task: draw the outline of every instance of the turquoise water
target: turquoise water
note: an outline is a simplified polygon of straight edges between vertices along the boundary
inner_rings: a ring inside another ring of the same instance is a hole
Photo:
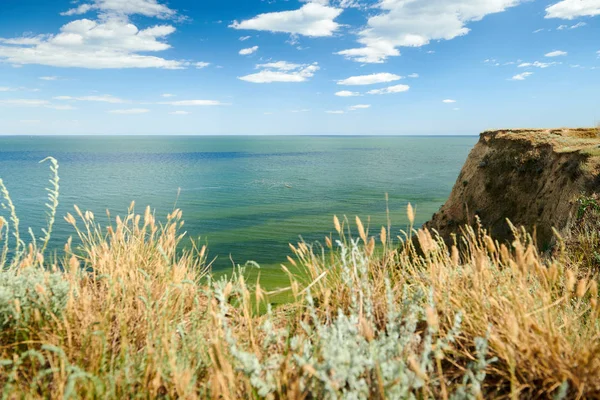
[[[61,187],[59,217],[52,244],[58,249],[73,232],[61,218],[76,205],[101,217],[108,208],[113,215],[125,213],[131,201],[135,199],[138,211],[150,204],[162,218],[176,205],[183,210],[187,233],[207,243],[211,257],[216,257],[215,270],[229,269],[232,265],[230,257],[237,263],[253,260],[263,265],[263,277],[275,272],[289,253],[288,243],[295,243],[301,237],[308,241],[320,241],[333,230],[332,215],[360,216],[378,230],[386,221],[385,193],[389,193],[389,205],[395,232],[406,227],[405,209],[408,201],[417,207],[417,224],[426,221],[446,199],[470,150],[476,141],[476,137],[0,137],[0,173],[11,193],[24,227],[30,226],[38,233],[44,221],[45,186],[49,175],[48,167],[37,162],[48,156],[54,156],[60,163]]]

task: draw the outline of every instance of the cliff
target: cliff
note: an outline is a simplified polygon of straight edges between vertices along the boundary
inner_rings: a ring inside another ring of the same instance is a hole
[[[507,219],[517,226],[523,226],[535,234],[539,246],[543,248],[551,244],[554,237],[552,227],[567,236],[577,214],[578,200],[584,197],[596,195],[600,190],[600,139],[597,129],[522,129],[512,130],[487,131],[481,134],[480,139],[471,152],[460,174],[448,200],[425,226],[436,230],[447,240],[455,233],[459,233],[462,225],[475,223],[475,216],[479,217],[483,226],[498,240],[508,240],[512,238]]]

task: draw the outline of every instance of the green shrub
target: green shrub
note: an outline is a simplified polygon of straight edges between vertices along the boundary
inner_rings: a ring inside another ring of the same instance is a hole
[[[4,331],[25,327],[34,322],[43,323],[55,317],[60,318],[67,305],[70,289],[70,285],[62,273],[52,273],[36,268],[27,268],[20,270],[12,269],[0,272],[0,329]]]

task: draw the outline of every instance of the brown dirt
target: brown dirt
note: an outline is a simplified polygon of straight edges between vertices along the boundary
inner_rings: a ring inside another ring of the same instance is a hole
[[[511,240],[512,234],[507,219],[517,226],[523,226],[535,234],[538,243],[543,249],[554,241],[553,227],[567,236],[578,207],[577,202],[579,198],[600,192],[600,132],[595,128],[576,129],[528,129],[487,131],[481,134],[480,140],[471,152],[459,176],[449,199],[425,226],[438,231],[448,241],[453,233],[459,233],[462,225],[475,223],[475,216],[479,217],[483,226],[498,240]]]

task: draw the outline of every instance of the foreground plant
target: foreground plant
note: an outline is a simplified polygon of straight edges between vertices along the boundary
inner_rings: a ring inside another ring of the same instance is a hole
[[[561,251],[552,259],[541,258],[527,233],[515,229],[515,241],[510,245],[497,243],[481,229],[466,229],[460,246],[447,247],[435,234],[420,229],[392,239],[389,226],[380,229],[375,238],[357,217],[358,239],[348,234],[348,221],[333,220],[339,239],[326,238],[325,245],[302,243],[292,246],[288,265],[290,302],[273,310],[269,305],[270,294],[258,282],[248,282],[241,266],[228,278],[214,279],[207,270],[207,248],[192,245],[182,251],[182,212],[174,209],[161,224],[149,207],[139,216],[132,205],[124,217],[114,217],[105,229],[92,213],[77,209],[65,219],[73,226],[76,239],[65,244],[64,256],[55,262],[45,255],[49,228],[43,239],[24,244],[18,233],[18,219],[7,189],[0,184],[10,217],[0,219],[0,236],[8,250],[9,225],[15,234],[11,251],[5,250],[0,278],[0,383],[3,398],[197,398],[336,399],[409,398],[474,399],[488,397],[515,398],[587,398],[600,396],[600,334],[597,281],[594,276],[577,269]],[[51,200],[51,211],[56,209],[58,193]],[[409,208],[409,222],[414,220],[413,210]]]

